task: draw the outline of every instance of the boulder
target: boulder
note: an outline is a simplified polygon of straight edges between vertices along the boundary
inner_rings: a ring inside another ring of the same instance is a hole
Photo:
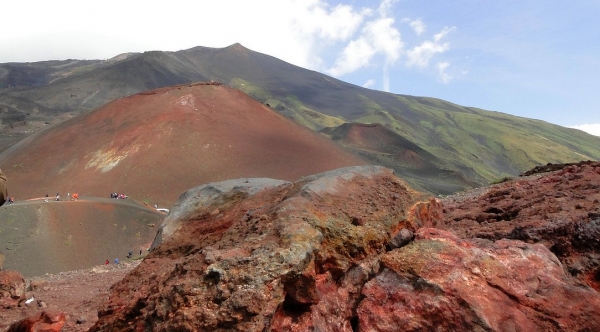
[[[392,236],[388,246],[391,249],[401,248],[411,242],[414,238],[414,233],[410,230],[406,228],[402,228],[399,232]]]
[[[25,297],[26,287],[26,282],[23,276],[19,272],[11,270],[5,271],[0,271],[0,298],[7,298],[17,300],[23,299]]]
[[[206,213],[207,210],[211,213],[219,213],[219,208],[223,209],[225,205],[231,205],[245,198],[250,197],[256,193],[271,188],[281,186],[292,185],[286,181],[263,178],[245,178],[243,179],[238,179],[206,184],[189,190],[182,194],[161,225],[151,247],[153,249],[162,242],[164,238],[168,238],[180,228],[182,223],[188,222],[203,217],[198,213]]]
[[[381,257],[382,272],[366,283],[362,292],[365,297],[358,307],[359,331],[596,331],[600,330],[600,294],[591,288],[577,284],[564,272],[562,263],[542,244],[529,244],[514,240],[505,240],[492,241],[480,239],[463,240],[450,232],[429,228],[422,228],[417,231],[415,241],[405,247],[388,252]]]
[[[406,211],[422,196],[386,168],[368,166],[346,168],[304,178],[294,183],[244,179],[194,188],[181,196],[162,226],[162,235],[155,242],[154,248],[139,266],[113,287],[109,301],[99,311],[99,319],[90,331],[126,331],[147,329],[189,331],[201,330],[282,331],[313,329],[323,331],[352,331],[362,286],[379,272],[378,256],[384,254],[392,232],[407,227]]]
[[[457,198],[457,196],[443,200],[444,222],[435,227],[451,230],[461,237],[497,240],[504,238],[521,240],[530,243],[541,243],[556,255],[571,275],[583,283],[600,291],[600,162],[582,162],[577,164],[553,165],[552,172],[540,174],[526,178],[521,178],[495,185],[480,191]]]
[[[60,332],[65,323],[66,318],[64,313],[51,311],[43,311],[12,324],[6,332]]]

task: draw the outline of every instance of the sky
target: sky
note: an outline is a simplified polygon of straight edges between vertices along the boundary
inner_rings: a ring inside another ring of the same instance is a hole
[[[175,51],[200,46],[220,48],[239,43],[252,50],[270,55],[295,65],[320,72],[359,86],[393,93],[440,98],[461,105],[496,111],[580,129],[600,136],[600,0],[559,1],[551,0],[345,0],[227,0],[211,1],[189,0],[87,0],[3,0],[0,33],[0,63],[74,59],[108,59],[122,53],[152,51]]]

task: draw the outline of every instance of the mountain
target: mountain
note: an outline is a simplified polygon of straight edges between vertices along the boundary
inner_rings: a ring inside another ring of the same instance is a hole
[[[267,55],[252,51],[238,44],[223,48],[197,47],[176,52],[152,52],[125,54],[106,61],[79,62],[70,61],[27,64],[0,64],[0,86],[12,86],[0,92],[0,117],[5,128],[13,135],[24,134],[37,129],[34,115],[48,114],[47,119],[56,119],[50,112],[61,112],[70,116],[93,109],[117,98],[160,87],[197,81],[218,81],[241,90],[255,99],[270,106],[281,114],[315,131],[351,123],[380,124],[400,137],[419,147],[427,157],[426,162],[448,175],[442,185],[434,185],[439,179],[410,180],[412,185],[443,194],[477,185],[481,185],[509,176],[514,176],[537,165],[569,162],[589,159],[600,160],[600,138],[582,132],[535,120],[458,105],[434,98],[408,96],[366,89],[333,78],[314,71],[303,69]],[[401,164],[387,158],[386,165],[404,176],[416,178]],[[44,71],[40,69],[27,71],[28,66],[50,67]],[[377,163],[381,157],[368,154],[369,161]],[[29,103],[16,108],[14,100],[23,100]],[[16,139],[5,142],[6,147]],[[38,107],[37,114],[30,110]]]
[[[36,132],[0,154],[0,167],[9,179],[9,194],[19,200],[47,195],[77,193],[81,196],[107,197],[114,192],[126,194],[132,198],[150,205],[170,206],[186,189],[204,183],[244,177],[268,177],[286,180],[295,180],[310,174],[347,166],[369,164],[365,160],[343,149],[330,139],[297,124],[238,90],[216,83],[196,83],[152,90],[116,100],[97,109]]]

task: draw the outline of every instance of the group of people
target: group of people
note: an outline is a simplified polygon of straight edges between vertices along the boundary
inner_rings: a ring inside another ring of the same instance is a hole
[[[67,193],[67,200],[71,199],[71,200],[75,201],[78,200],[78,195],[77,193],[73,193],[72,195],[69,193]],[[60,194],[57,192],[54,199],[56,201],[60,201]],[[50,195],[46,194],[45,199],[46,202],[48,202],[49,198],[49,196]]]
[[[4,173],[0,169],[0,206],[5,205],[3,204],[7,203],[11,206],[14,202],[14,196],[8,196],[7,185],[6,186],[7,178]],[[72,196],[69,192],[67,195],[67,200],[71,199],[75,201],[78,200],[78,193],[73,193]],[[54,198],[55,201],[60,201],[60,194],[57,192]],[[44,200],[47,202],[49,201],[49,196],[47,193]],[[128,197],[123,195],[125,199]]]
[[[128,197],[128,196],[123,194],[119,194],[115,192],[116,193],[111,193],[111,198],[114,199],[127,199]]]
[[[8,205],[12,205],[14,202],[14,196],[8,196],[7,185],[7,178],[4,173],[0,169],[0,206],[5,205],[3,204],[8,203]],[[73,192],[72,196],[69,192],[67,195],[67,200],[69,199],[74,200],[78,200],[78,194]],[[55,201],[60,201],[60,194],[57,192],[54,198]],[[47,202],[49,201],[49,196],[47,193],[44,200]]]
[[[129,250],[128,255],[125,257],[130,258],[134,257],[133,256],[133,251],[131,250]],[[139,255],[142,256],[143,252],[143,250],[140,246]],[[119,264],[119,258],[117,257],[114,262],[115,264]],[[109,264],[109,260],[108,259],[105,261],[105,265],[107,265]]]

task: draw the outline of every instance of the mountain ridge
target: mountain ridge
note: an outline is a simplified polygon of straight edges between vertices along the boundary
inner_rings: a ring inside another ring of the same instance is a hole
[[[271,56],[252,51],[237,43],[224,48],[197,47],[174,52],[155,51],[119,56],[103,63],[93,63],[73,74],[62,77],[42,86],[9,89],[0,94],[0,118],[6,127],[11,120],[7,115],[20,116],[19,128],[31,126],[29,106],[9,109],[9,98],[24,98],[55,112],[68,113],[70,117],[88,111],[117,98],[164,86],[189,83],[193,81],[217,81],[241,90],[253,98],[268,105],[281,114],[315,131],[348,123],[379,123],[439,159],[438,167],[456,173],[478,185],[483,185],[507,176],[514,176],[537,165],[600,159],[600,138],[575,130],[539,121],[471,107],[465,107],[438,99],[395,94],[359,87],[314,71],[295,66]],[[404,170],[401,166],[387,165],[402,175]],[[72,64],[63,63],[73,72]],[[469,185],[451,190],[467,189]],[[447,190],[433,193],[448,194]],[[3,63],[0,67],[8,70]]]

